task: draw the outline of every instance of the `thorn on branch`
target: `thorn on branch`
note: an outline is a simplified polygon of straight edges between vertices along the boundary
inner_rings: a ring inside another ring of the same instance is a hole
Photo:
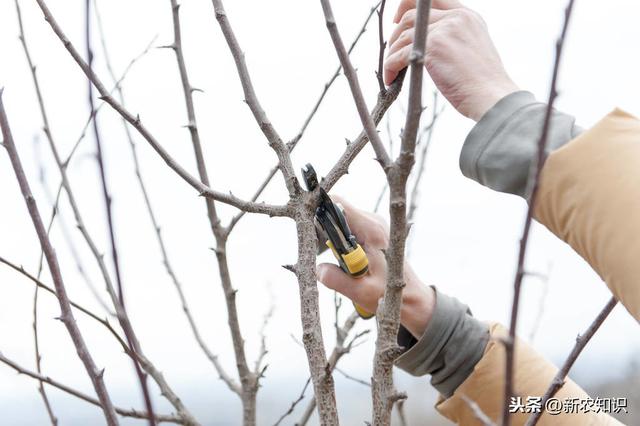
[[[297,269],[295,265],[292,265],[288,264],[286,265],[282,265],[283,268],[297,275]]]

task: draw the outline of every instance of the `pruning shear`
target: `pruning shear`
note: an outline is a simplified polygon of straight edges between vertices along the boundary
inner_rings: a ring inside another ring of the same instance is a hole
[[[319,187],[320,195],[320,202],[315,212],[314,222],[319,243],[324,241],[324,245],[318,243],[318,254],[322,253],[327,247],[331,249],[341,268],[344,272],[355,278],[362,278],[368,271],[368,259],[365,252],[352,233],[347,223],[342,206],[338,203],[334,203],[323,188],[318,185],[317,175],[310,163],[301,169],[307,190],[312,191]],[[354,306],[361,319],[371,319],[375,315],[368,312],[354,302]]]

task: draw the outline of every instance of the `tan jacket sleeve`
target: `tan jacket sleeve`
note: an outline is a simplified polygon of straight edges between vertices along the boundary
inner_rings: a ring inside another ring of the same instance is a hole
[[[472,374],[457,389],[452,397],[440,401],[436,407],[439,412],[453,422],[460,425],[483,425],[469,405],[468,400],[474,401],[484,413],[495,422],[501,417],[504,387],[505,349],[500,339],[508,337],[508,332],[502,325],[494,324],[491,328],[491,340],[487,346],[483,357],[476,366]],[[514,382],[516,393],[522,396],[525,404],[527,396],[542,397],[556,373],[558,369],[525,343],[519,340],[516,343],[516,357]],[[547,413],[543,414],[538,425],[569,426],[598,426],[621,425],[618,421],[603,413],[576,413],[553,415]],[[555,396],[558,400],[585,399],[589,396],[569,378],[566,383]],[[517,412],[512,415],[512,424],[516,426],[524,425],[530,413]]]
[[[618,109],[608,115],[592,128],[550,155],[544,165],[538,201],[536,205],[536,218],[583,257],[595,270],[617,298],[636,320],[640,320],[640,120]]]
[[[590,129],[569,143],[551,153],[544,164],[535,212],[536,218],[583,257],[594,269],[635,319],[640,321],[640,196],[640,120],[620,110],[615,110]],[[491,329],[492,339],[473,372],[450,398],[441,400],[437,406],[439,412],[457,424],[466,425],[482,425],[464,398],[475,401],[486,415],[495,420],[499,418],[502,412],[505,362],[504,348],[498,339],[507,334],[502,326],[494,325]],[[516,343],[515,390],[520,396],[542,396],[558,370],[523,342]],[[596,426],[621,424],[607,415],[592,413],[584,414],[543,415],[539,425]],[[586,392],[569,379],[556,396],[560,401],[570,398],[587,398]],[[513,425],[523,425],[529,414],[514,413]]]

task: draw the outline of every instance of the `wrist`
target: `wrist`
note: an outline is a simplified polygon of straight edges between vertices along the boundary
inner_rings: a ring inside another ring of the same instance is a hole
[[[473,106],[468,109],[469,112],[467,116],[477,122],[494,106],[502,99],[509,94],[519,91],[519,87],[508,78],[506,80],[500,83],[494,84],[482,90],[473,97],[476,100]]]
[[[435,292],[433,288],[418,282],[417,285],[411,285],[408,283],[407,288],[403,294],[403,298],[401,312],[401,324],[418,340],[424,333],[433,315],[435,307]]]

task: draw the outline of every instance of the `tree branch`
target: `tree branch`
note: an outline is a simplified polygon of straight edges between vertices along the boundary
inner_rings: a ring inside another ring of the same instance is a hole
[[[33,309],[33,325],[34,345],[36,369],[38,374],[42,374],[41,362],[42,358],[40,350],[38,327],[38,298],[39,288],[37,285],[34,290]],[[38,380],[39,392],[41,396],[51,423],[54,426],[58,426],[58,420],[54,413],[42,380]]]
[[[135,143],[126,120],[122,119],[124,130],[131,150],[136,178],[140,187],[143,197],[144,203],[155,233],[157,242],[161,253],[163,264],[168,274],[178,293],[182,308],[196,341],[205,355],[213,364],[220,377],[229,387],[234,393],[240,393],[240,387],[225,371],[219,361],[217,355],[213,354],[205,342],[201,335],[194,318],[191,312],[180,282],[169,258],[167,247],[164,240],[159,223],[155,214],[146,185],[142,176],[142,173]],[[118,80],[112,66],[108,50],[100,13],[97,8],[97,0],[94,4],[95,10],[105,62],[111,78],[116,82],[115,89],[119,101],[122,105],[126,105],[122,85],[118,83]]]
[[[38,325],[38,314],[39,288],[37,285],[34,290],[33,305],[33,322],[32,326],[33,330],[35,359],[36,368],[37,374],[42,374],[41,362],[42,358],[40,348]],[[58,422],[42,381],[38,381],[38,388],[44,404],[52,426],[57,426]],[[50,236],[51,232],[57,212],[57,201],[56,206],[52,209],[50,221],[46,229],[47,236]],[[39,161],[39,179],[42,186],[46,188],[45,177],[45,171],[43,163]],[[38,264],[38,280],[43,270],[44,262],[44,253],[41,249]],[[18,18],[20,27],[22,23],[20,7],[17,1],[15,2]],[[38,157],[39,151],[36,146],[35,152]],[[33,140],[37,141],[37,138]],[[60,193],[59,191],[58,198]]]
[[[328,363],[327,374],[331,374],[341,358],[351,350],[352,345],[345,345],[345,340],[348,334],[353,328],[360,316],[354,310],[345,321],[337,333],[336,344],[329,358]],[[309,402],[299,421],[294,425],[299,426],[305,426],[316,408],[316,400],[314,395]]]
[[[231,334],[238,373],[241,387],[232,382],[226,372],[218,372],[223,377],[227,377],[226,383],[231,384],[229,388],[240,396],[243,408],[243,425],[254,425],[256,421],[256,400],[259,372],[254,373],[250,369],[247,362],[244,346],[244,339],[241,332],[236,301],[236,291],[233,287],[228,266],[226,247],[228,232],[221,226],[213,200],[207,198],[206,203],[207,213],[213,235],[216,241],[216,247],[215,251],[218,263],[220,278],[226,302],[229,328]],[[188,124],[200,180],[209,187],[209,179],[200,139],[193,100],[193,88],[190,84],[183,52],[178,0],[171,0],[174,35],[174,41],[172,47],[175,53],[181,80],[187,112]],[[254,93],[252,97],[247,95],[247,99],[254,99],[258,109],[261,111]],[[272,134],[277,135],[274,129]],[[253,94],[253,88],[249,91]]]
[[[105,104],[107,103],[103,101],[94,110],[85,121],[85,123],[72,149],[64,161],[65,168],[67,168],[74,154],[82,141],[86,137],[86,133],[93,120]],[[115,83],[110,92],[108,93],[112,93],[117,90],[117,88],[121,87],[124,80],[129,72],[135,64],[137,62],[145,56],[151,49],[157,38],[156,34],[141,53],[131,60],[119,78],[115,79]],[[97,5],[97,1],[94,5]],[[99,17],[98,22],[100,23]]]
[[[212,0],[216,18],[222,32],[235,62],[239,78],[242,84],[245,100],[251,111],[256,121],[269,143],[269,145],[275,152],[279,161],[279,167],[283,175],[290,197],[293,197],[301,192],[301,188],[294,171],[288,149],[283,142],[262,108],[256,95],[244,57],[244,54],[236,38],[221,0]]]
[[[330,88],[339,76],[342,69],[342,65],[338,65],[337,69],[328,81],[324,85],[321,93],[297,134],[291,141],[287,143],[287,147],[290,153],[293,151],[302,138],[308,126],[316,114],[319,108]],[[262,183],[257,189],[251,199],[251,201],[256,201],[266,188],[276,174],[279,169],[279,164],[276,164],[270,171]],[[371,8],[361,28],[350,46],[348,53],[351,54],[361,37],[365,32],[368,24],[376,9],[380,3]],[[240,210],[232,219],[227,227],[227,232],[231,232],[239,220],[244,216],[245,212]]]
[[[143,369],[151,375],[161,389],[162,393],[174,406],[187,423],[195,425],[199,424],[170,387],[156,367],[142,354],[138,340],[132,327],[128,316],[121,302],[117,296],[103,257],[85,226],[74,195],[67,177],[65,166],[60,157],[50,129],[47,116],[38,82],[37,76],[33,73],[34,84],[37,92],[46,135],[57,165],[62,177],[62,181],[78,226],[99,267],[105,282],[107,291],[115,308],[117,317],[129,344],[129,350],[137,355],[132,359],[136,365],[139,361]],[[91,68],[83,59],[71,43],[67,41],[65,46],[82,67],[88,77],[95,76]],[[57,28],[56,34],[66,40],[63,34],[47,8],[43,0],[37,0],[47,20],[53,28]],[[100,82],[101,93],[106,90]],[[95,115],[95,111],[92,107],[90,117]]]
[[[337,182],[341,177],[348,173],[349,167],[352,162],[366,145],[369,140],[367,133],[364,129],[351,143],[347,145],[345,151],[327,175],[322,179],[321,186],[328,192]],[[389,108],[396,100],[402,88],[406,72],[406,70],[401,71],[396,79],[385,91],[378,94],[378,100],[370,114],[373,121],[377,126]]]
[[[404,283],[404,270],[406,239],[409,231],[407,217],[407,181],[415,161],[415,151],[418,131],[422,110],[422,89],[427,33],[431,4],[431,0],[418,0],[417,4],[414,41],[410,57],[410,82],[408,108],[401,143],[400,153],[396,161],[385,169],[390,191],[389,209],[390,215],[390,236],[389,247],[385,254],[387,265],[387,282],[383,298],[378,305],[377,314],[378,333],[372,378],[373,426],[390,424],[392,410],[395,402],[406,396],[396,391],[393,381],[393,362],[402,351],[396,342],[400,323],[400,312]]]
[[[169,167],[198,192],[202,196],[209,197],[221,202],[231,205],[241,210],[253,213],[259,213],[271,216],[292,216],[291,205],[270,205],[263,203],[248,202],[236,197],[232,193],[227,194],[211,189],[189,173],[168,153],[143,124],[139,116],[134,116],[112,97],[98,77],[87,64],[74,46],[65,35],[50,11],[44,0],[36,0],[47,22],[80,68],[91,81],[100,94],[100,99],[106,102],[140,133],[140,134],[152,147]]]
[[[302,328],[302,339],[306,353],[311,377],[314,388],[315,398],[321,425],[335,426],[339,424],[336,404],[334,383],[330,368],[330,363],[327,359],[324,345],[319,313],[318,292],[316,276],[316,263],[317,241],[315,226],[313,220],[315,211],[317,190],[312,193],[306,192],[302,193],[304,198],[299,206],[296,221],[298,248],[298,259],[294,269],[299,285],[300,308]]]
[[[188,426],[199,426],[199,424],[186,408],[180,399],[173,391],[164,378],[161,372],[141,353],[134,352],[124,340],[120,337],[107,320],[102,319],[90,311],[75,303],[70,301],[71,305],[86,315],[103,325],[113,335],[123,348],[126,354],[131,357],[138,360],[144,370],[148,372],[154,379],[161,391],[161,394],[175,407],[181,419],[181,423]],[[58,294],[52,289],[44,284],[21,268],[1,257],[0,258],[0,263],[3,263],[22,274],[33,282],[38,286],[59,298]]]
[[[554,396],[564,386],[566,377],[577,359],[591,339],[617,304],[615,297],[612,297],[585,332],[584,334],[577,336],[575,345],[562,366],[555,376],[542,398],[541,405],[542,409],[535,412],[527,421],[525,426],[535,426],[542,416],[547,401]]]
[[[70,301],[70,305],[89,317],[103,325],[114,337],[121,346],[127,355],[131,356],[135,356],[125,342],[110,324],[107,320],[102,318],[80,305],[71,300]],[[31,281],[38,287],[48,292],[57,298],[58,296],[55,290],[48,286],[28,272],[22,267],[20,267],[1,256],[0,257],[0,263],[4,264],[24,276]]]
[[[305,384],[300,394],[297,399],[292,402],[288,410],[284,413],[281,416],[276,422],[273,426],[277,426],[280,425],[283,420],[288,416],[293,413],[294,410],[298,403],[299,403],[304,399],[305,395],[305,393],[311,381],[311,380],[310,376],[305,383]]]
[[[339,368],[336,367],[335,370],[347,379],[355,382],[370,388],[371,386],[370,382],[360,379],[349,374]]]
[[[377,13],[378,17],[378,25],[379,45],[379,49],[378,68],[376,74],[379,86],[379,89],[381,92],[385,90],[385,86],[383,78],[383,74],[384,54],[387,42],[384,40],[383,21],[384,11],[386,3],[386,0],[382,0],[380,3],[380,8]]]
[[[416,170],[415,168],[415,178],[410,196],[410,202],[407,217],[408,222],[412,222],[418,207],[419,190],[421,182],[425,172],[427,155],[431,142],[435,125],[439,116],[442,111],[438,109],[438,91],[434,91],[431,122],[426,126],[422,130],[418,140],[422,142],[422,148],[419,155],[420,160]]]
[[[83,279],[92,295],[101,307],[112,316],[116,315],[103,299],[90,276],[85,269],[82,261],[62,214],[60,207],[60,201],[63,190],[63,184],[61,180],[54,198],[47,184],[47,180],[43,161],[38,155],[39,182],[42,188],[48,203],[51,205],[52,214],[48,224],[47,229],[49,235],[57,217],[60,225],[61,233],[74,261],[77,270],[79,274]],[[40,252],[38,271],[38,277],[39,279],[44,260],[44,253]],[[37,154],[40,154],[39,143],[36,143],[34,149]],[[68,163],[63,167],[67,169]]]
[[[4,363],[19,373],[48,384],[62,391],[101,408],[101,402],[94,398],[59,382],[49,377],[33,372],[22,367],[20,365],[9,359],[0,353],[0,362]],[[149,419],[150,415],[146,412],[142,412],[132,409],[126,409],[115,407],[115,412],[121,416],[139,419]],[[154,420],[159,423],[165,422],[168,423],[183,424],[182,420],[179,416],[173,415],[155,415]]]
[[[65,325],[97,394],[107,422],[110,426],[117,425],[118,421],[115,411],[103,379],[104,371],[98,370],[88,350],[81,333],[75,321],[55,252],[47,235],[38,209],[34,198],[32,194],[15,146],[2,100],[2,93],[0,89],[0,124],[2,128],[3,140],[28,210],[40,242],[41,247],[44,252],[55,285],[61,311],[61,319]]]
[[[513,381],[515,358],[515,343],[521,287],[525,272],[525,263],[527,248],[537,197],[540,178],[546,154],[546,149],[553,107],[557,94],[557,82],[564,43],[573,8],[574,0],[569,0],[566,10],[561,34],[556,43],[556,52],[547,106],[540,138],[538,144],[536,161],[532,164],[528,182],[530,190],[529,203],[520,244],[516,273],[513,286],[514,291],[510,321],[509,336],[505,343],[506,354],[504,400],[502,414],[502,425],[507,426],[511,425],[511,419],[508,402],[514,394],[514,385]]]
[[[326,21],[326,25],[343,68],[348,81],[357,110],[366,133],[376,154],[378,160],[385,171],[391,163],[391,159],[385,149],[376,129],[376,126],[369,113],[358,79],[356,72],[349,58],[349,56],[338,30],[329,0],[320,0]]]
[[[106,173],[106,168],[103,154],[102,139],[97,117],[92,122],[93,133],[96,147],[96,157],[100,179],[100,183],[106,215],[111,254],[118,292],[118,300],[112,300],[115,306],[118,302],[120,307],[116,307],[116,311],[129,345],[136,353],[141,352],[140,346],[131,326],[127,313],[124,295],[123,284],[116,239],[115,228],[113,217],[112,200],[108,187]],[[156,426],[153,404],[148,387],[147,377],[142,370],[136,358],[132,360],[137,375],[146,409],[149,414],[149,426]],[[85,45],[87,57],[87,63],[90,70],[92,69],[93,55],[91,37],[91,0],[85,0]],[[93,85],[91,81],[87,80],[88,89],[87,96],[89,110],[91,115],[95,115],[93,96]]]

